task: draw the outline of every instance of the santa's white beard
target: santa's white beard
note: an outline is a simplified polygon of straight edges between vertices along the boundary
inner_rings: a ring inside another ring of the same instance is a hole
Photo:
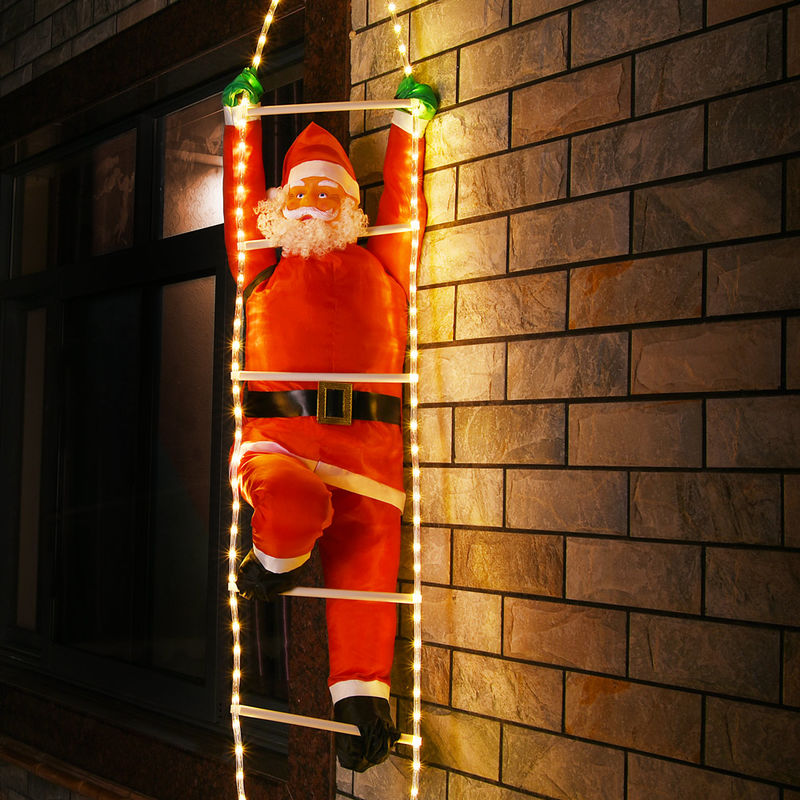
[[[263,236],[274,245],[282,248],[285,254],[306,257],[324,255],[333,251],[343,249],[363,235],[368,225],[368,219],[353,198],[347,197],[343,200],[338,216],[335,220],[311,219],[303,220],[286,218],[283,214],[287,192],[282,189],[270,189],[268,199],[260,201],[254,211],[258,215],[257,225]]]

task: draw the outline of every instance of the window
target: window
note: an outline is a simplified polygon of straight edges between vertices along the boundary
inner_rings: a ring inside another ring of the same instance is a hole
[[[5,518],[12,521],[0,535],[0,578],[8,589],[0,593],[0,661],[41,675],[214,729],[227,730],[228,654],[225,613],[228,494],[227,459],[233,429],[228,415],[227,342],[233,298],[222,236],[222,116],[219,96],[194,93],[15,164],[4,182],[12,210],[9,267],[0,288],[4,396],[0,405],[3,474],[15,476],[1,494]],[[244,689],[248,703],[280,705],[287,695],[282,606],[252,605],[245,646],[251,664]],[[297,118],[281,117],[264,127],[265,166],[277,183],[282,154],[299,129]],[[285,69],[268,103],[300,100],[299,67]],[[286,729],[262,725],[253,735],[274,749],[285,749]]]

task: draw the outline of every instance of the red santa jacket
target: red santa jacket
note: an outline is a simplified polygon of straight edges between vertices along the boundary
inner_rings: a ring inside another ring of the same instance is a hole
[[[373,237],[366,248],[354,244],[321,257],[282,256],[278,262],[276,250],[248,251],[246,260],[245,349],[243,369],[263,371],[389,373],[402,373],[406,341],[411,233]],[[394,423],[354,420],[350,426],[320,424],[314,417],[248,417],[246,403],[242,442],[273,442],[292,454],[315,462],[321,461],[402,491],[402,430]],[[396,124],[391,126],[384,166],[384,187],[375,225],[409,222],[411,215],[412,136]],[[265,196],[265,181],[261,155],[261,124],[257,121],[248,123],[244,141],[247,149],[244,208],[245,239],[263,239],[256,226],[255,204]],[[225,128],[225,233],[230,268],[235,278],[238,273],[235,203],[234,149],[241,139],[234,125]],[[314,388],[312,384],[291,382],[250,382],[251,392]],[[374,384],[356,383],[354,389],[401,397],[400,384]],[[421,183],[416,188],[420,230],[424,230],[426,209]],[[422,165],[425,141],[420,137],[418,157]]]

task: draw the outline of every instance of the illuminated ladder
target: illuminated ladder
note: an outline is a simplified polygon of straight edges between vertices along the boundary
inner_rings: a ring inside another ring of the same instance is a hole
[[[363,101],[290,105],[260,108],[250,107],[244,95],[235,122],[240,136],[236,174],[238,178],[236,215],[238,260],[237,292],[233,328],[231,374],[235,421],[235,437],[231,462],[232,517],[230,531],[228,588],[233,637],[233,659],[231,713],[234,738],[238,800],[245,800],[243,748],[240,717],[251,717],[360,736],[358,728],[352,725],[241,705],[240,698],[241,668],[241,643],[236,580],[239,511],[241,506],[238,479],[238,468],[242,453],[242,381],[259,380],[335,381],[409,384],[409,421],[412,468],[412,511],[414,590],[411,594],[369,592],[297,587],[283,594],[312,597],[365,600],[413,605],[413,674],[412,735],[402,734],[397,743],[413,747],[412,775],[410,797],[417,798],[419,794],[421,735],[421,589],[420,480],[418,430],[418,390],[417,265],[419,253],[420,230],[417,201],[421,166],[418,159],[418,121],[421,104],[415,100]],[[249,372],[240,369],[241,332],[244,307],[244,271],[247,250],[270,247],[270,243],[262,241],[245,241],[243,227],[244,211],[241,204],[245,193],[242,181],[246,171],[245,131],[248,120],[263,115],[321,111],[347,111],[378,108],[411,110],[412,119],[411,221],[408,225],[382,226],[368,229],[366,236],[410,231],[412,236],[409,272],[409,374],[273,373]],[[268,32],[279,0],[271,0],[252,62],[253,68],[258,68]],[[405,75],[412,74],[404,43],[398,43]],[[394,3],[388,5],[398,42],[401,30]]]

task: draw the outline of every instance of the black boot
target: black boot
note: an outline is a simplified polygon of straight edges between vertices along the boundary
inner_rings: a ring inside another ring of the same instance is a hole
[[[360,772],[383,762],[388,757],[390,748],[400,738],[400,733],[392,722],[389,703],[386,699],[370,696],[351,696],[343,698],[334,704],[334,717],[336,721],[354,724],[359,728],[361,736],[336,733],[336,748],[338,759],[342,767]]]
[[[255,599],[272,602],[282,593],[298,585],[300,581],[300,574],[302,566],[284,573],[274,573],[265,569],[251,549],[239,566],[237,577],[237,585],[240,595],[247,599]]]

